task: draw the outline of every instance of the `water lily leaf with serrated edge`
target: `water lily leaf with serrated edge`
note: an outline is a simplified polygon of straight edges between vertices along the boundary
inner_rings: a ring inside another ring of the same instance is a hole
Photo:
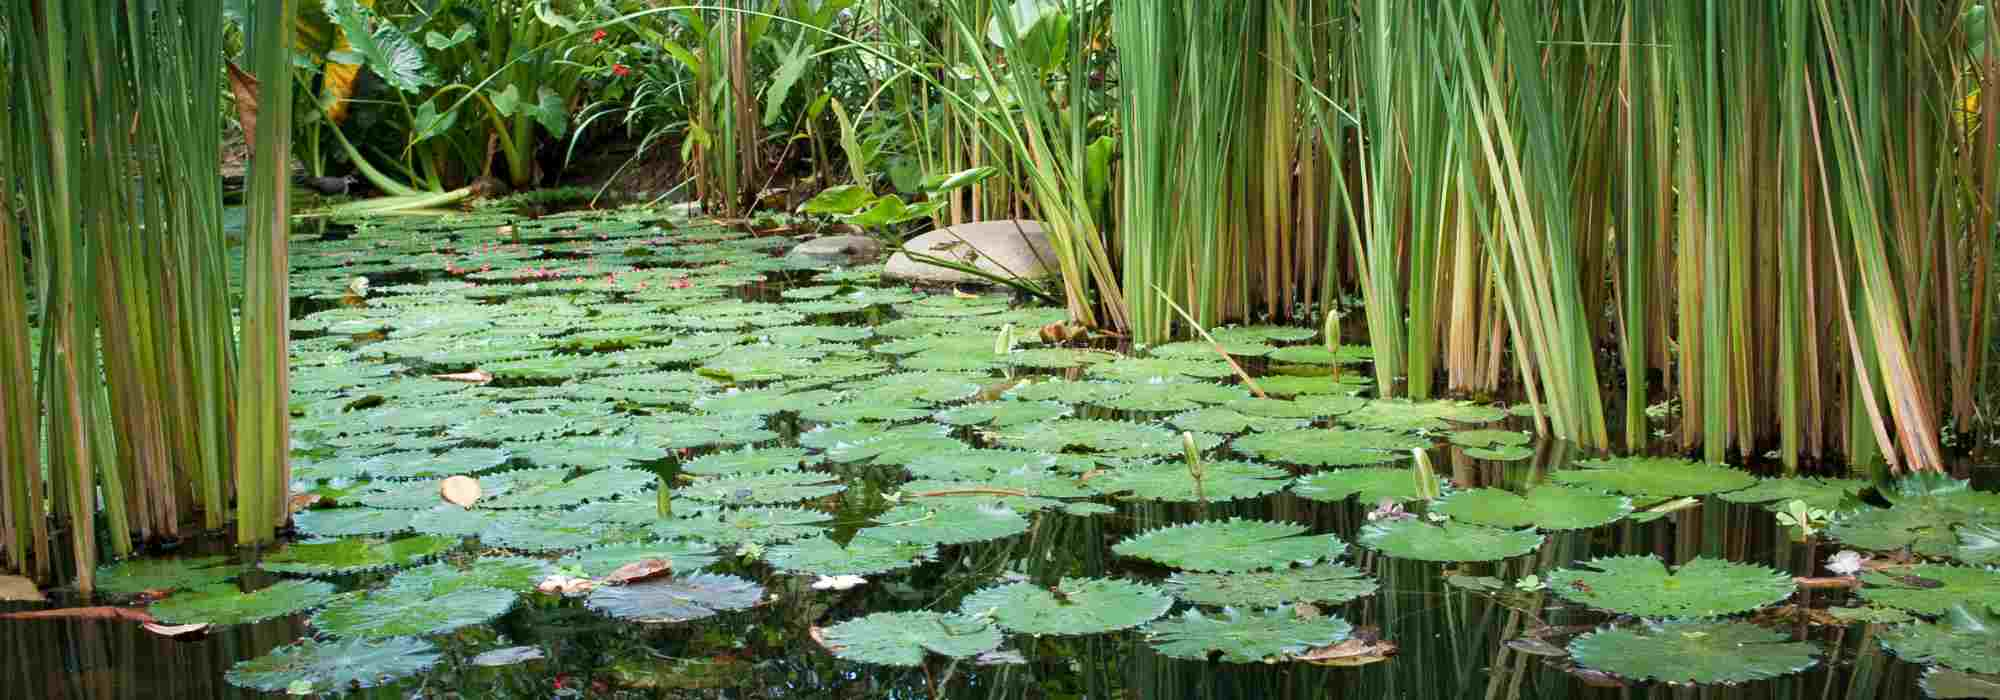
[[[806,460],[806,451],[798,448],[746,449],[713,453],[682,464],[681,469],[682,473],[704,476],[730,476],[797,470]]]
[[[1373,353],[1370,347],[1356,345],[1345,345],[1331,352],[1319,345],[1299,345],[1278,348],[1267,356],[1271,362],[1283,364],[1326,365],[1338,364],[1347,365],[1368,363],[1373,361]]]
[[[1718,617],[1756,609],[1788,598],[1797,587],[1789,575],[1763,566],[1699,557],[1670,571],[1665,563],[1653,556],[1608,556],[1580,563],[1583,568],[1554,570],[1546,575],[1550,588],[1563,598],[1589,607],[1645,617]]]
[[[1025,582],[1010,583],[975,591],[962,601],[960,610],[967,615],[992,618],[1001,626],[1013,632],[1035,635],[1078,635],[1097,634],[1135,627],[1158,618],[1172,607],[1173,600],[1153,585],[1125,580],[1063,578],[1053,590]]]
[[[763,558],[774,567],[785,572],[830,576],[879,574],[910,567],[936,558],[936,550],[932,545],[901,542],[858,534],[844,546],[822,535],[768,547]]]
[[[1169,412],[1190,410],[1206,404],[1220,404],[1248,397],[1248,392],[1241,388],[1202,382],[1162,382],[1136,384],[1131,392],[1119,397],[1094,403],[1099,406],[1116,410],[1139,412]]]
[[[592,470],[620,467],[661,459],[669,455],[668,450],[626,435],[590,435],[569,437],[526,443],[514,443],[518,456],[536,465],[547,467],[556,466]]]
[[[765,544],[806,538],[823,533],[826,528],[821,524],[830,521],[832,516],[820,511],[789,507],[756,507],[736,509],[661,522],[653,525],[650,530],[655,536],[672,539],[687,538],[702,540],[722,545]]]
[[[1943,619],[1934,623],[1918,623],[1895,626],[1881,632],[1879,638],[1884,646],[1905,661],[1918,664],[1930,663],[1969,672],[1989,674],[2000,673],[2000,613],[1977,606],[1955,605],[1949,609]]]
[[[1927,557],[1951,557],[1958,546],[1954,526],[2000,520],[2000,494],[1972,490],[1967,481],[1932,475],[1916,475],[1903,478],[1879,493],[1893,504],[1888,508],[1865,507],[1853,512],[1840,514],[1827,529],[1827,535],[1857,549],[1885,551],[1909,548]]]
[[[1418,402],[1401,399],[1377,399],[1358,411],[1341,415],[1338,420],[1349,425],[1386,430],[1413,432],[1448,430],[1458,424],[1475,424],[1492,422],[1506,417],[1504,409],[1458,401],[1441,400]]]
[[[915,544],[952,545],[1001,539],[1025,532],[1029,526],[1027,519],[1011,508],[987,504],[958,503],[954,504],[908,504],[896,507],[876,517],[877,525],[861,529],[857,536]]]
[[[954,426],[983,425],[995,427],[1009,427],[1066,417],[1072,414],[1072,408],[1062,403],[1051,401],[1031,401],[1004,400],[973,403],[936,413],[933,418],[939,422]]]
[[[1906,570],[1897,570],[1895,576],[1882,572],[1865,572],[1861,578],[1864,586],[1857,591],[1861,597],[1876,605],[1891,607],[1926,615],[1941,615],[1957,603],[1977,606],[2000,605],[2000,572],[1981,568],[1933,564],[1921,564]],[[1921,582],[1903,578],[1904,576],[1914,577]]]
[[[1119,355],[1101,350],[1065,348],[1031,348],[1012,351],[1001,359],[1007,363],[1016,366],[1046,369],[1070,369],[1118,359]]]
[[[1296,430],[1265,432],[1237,437],[1231,444],[1231,448],[1240,453],[1275,462],[1287,462],[1315,466],[1358,466],[1386,462],[1408,457],[1410,449],[1427,449],[1432,443],[1424,438],[1375,430],[1321,429],[1300,429]]]
[[[1329,616],[1303,617],[1289,605],[1273,609],[1250,611],[1227,608],[1218,616],[1210,617],[1197,610],[1187,610],[1182,615],[1152,622],[1145,631],[1152,647],[1164,656],[1192,660],[1216,660],[1229,663],[1282,662],[1310,650],[1331,645],[1346,639],[1352,631],[1352,625],[1341,618]]]
[[[1069,404],[1092,403],[1112,399],[1132,391],[1135,385],[1126,383],[1095,381],[1071,381],[1060,379],[1025,382],[1006,391],[1004,396],[1009,399],[1025,401],[1052,401]]]
[[[1297,603],[1340,604],[1372,594],[1378,589],[1377,583],[1360,570],[1342,563],[1326,562],[1317,565],[1247,573],[1175,573],[1167,579],[1164,587],[1178,599],[1202,605],[1268,608]]]
[[[340,692],[352,687],[369,688],[405,676],[416,674],[436,664],[441,656],[429,642],[411,638],[368,639],[362,638],[326,641],[307,638],[279,648],[264,656],[235,663],[224,675],[230,684],[275,693],[307,688],[312,692]]]
[[[300,533],[316,537],[332,537],[387,534],[411,529],[412,521],[419,511],[395,509],[357,508],[320,509],[303,511],[294,515],[294,524]]]
[[[229,564],[226,558],[221,556],[153,558],[136,558],[99,566],[96,571],[97,593],[118,596],[135,595],[152,591],[191,589],[227,581],[240,575],[245,567]]]
[[[627,432],[636,439],[649,440],[660,447],[669,449],[714,446],[735,446],[775,439],[779,434],[764,428],[765,418],[761,416],[743,415],[667,414],[637,420]]]
[[[1959,542],[1953,556],[1957,560],[1968,564],[1984,566],[2000,563],[2000,526],[1989,524],[1959,526],[1956,532]]]
[[[1141,447],[1161,450],[1161,455],[1181,451],[1179,436],[1157,425],[1124,421],[1069,418],[1035,423],[1006,429],[998,438],[1001,444],[1014,448],[1055,453],[1074,448],[1096,451],[1127,451]]]
[[[1755,485],[1745,489],[1727,492],[1719,495],[1725,501],[1744,504],[1765,504],[1768,509],[1779,510],[1792,500],[1804,500],[1809,508],[1833,511],[1841,509],[1847,500],[1856,496],[1867,485],[1865,481],[1856,479],[1829,479],[1814,477],[1760,478]]]
[[[1363,504],[1374,504],[1384,499],[1405,503],[1423,499],[1429,490],[1420,480],[1427,478],[1418,470],[1388,467],[1366,467],[1317,472],[1300,478],[1293,486],[1294,493],[1311,500],[1332,502],[1344,500],[1351,496],[1358,496]]]
[[[481,545],[525,552],[542,552],[573,549],[601,544],[606,537],[598,528],[590,525],[570,525],[541,511],[518,510],[499,512],[478,534]]]
[[[708,567],[719,559],[714,546],[704,542],[688,541],[630,543],[583,549],[565,556],[556,562],[562,567],[579,569],[587,577],[602,577],[627,564],[652,559],[666,561],[673,571],[684,574]]]
[[[927,455],[910,461],[904,466],[912,476],[921,479],[979,481],[1011,473],[1040,473],[1052,471],[1058,463],[1057,457],[1048,453],[1003,449],[972,449],[941,454]]]
[[[699,480],[675,490],[675,495],[696,500],[728,504],[774,504],[799,502],[828,496],[846,490],[835,475],[819,472],[783,471],[764,474]]]
[[[412,528],[421,534],[454,537],[466,537],[475,536],[492,524],[497,513],[482,509],[468,509],[447,503],[416,513],[412,520]]]
[[[517,600],[517,594],[511,591],[481,586],[465,586],[443,594],[427,595],[415,590],[391,588],[352,592],[343,595],[312,616],[311,625],[318,630],[339,637],[386,637],[440,634],[468,626],[487,622],[507,612]]]
[[[1495,561],[1529,553],[1541,545],[1543,537],[1532,529],[1508,530],[1451,522],[1433,525],[1414,518],[1385,522],[1371,523],[1363,527],[1358,537],[1360,543],[1393,558],[1443,562]]]
[[[732,388],[722,392],[697,399],[692,403],[696,409],[708,414],[751,415],[765,416],[824,404],[834,401],[839,395],[835,392],[825,390],[797,392],[771,388],[743,389]]]
[[[612,617],[642,623],[677,623],[706,618],[722,612],[746,609],[757,604],[765,590],[754,582],[733,576],[709,574],[670,577],[658,578],[625,585],[600,587],[593,591],[586,602],[589,607]]]
[[[1532,488],[1525,497],[1505,490],[1488,488],[1455,491],[1445,495],[1431,506],[1431,512],[1446,515],[1463,522],[1501,528],[1516,528],[1530,525],[1549,530],[1571,530],[1592,528],[1618,520],[1634,511],[1631,500],[1626,497],[1558,485],[1542,485]]]
[[[1308,563],[1339,558],[1347,546],[1335,535],[1306,535],[1307,527],[1296,523],[1233,519],[1223,521],[1209,521],[1163,527],[1126,539],[1113,547],[1117,555],[1146,559],[1168,567],[1196,571],[1223,572],[1244,572],[1285,567],[1295,563]]]
[[[1556,471],[1553,475],[1554,480],[1567,484],[1602,489],[1641,498],[1659,499],[1710,494],[1737,490],[1755,485],[1757,479],[1748,473],[1730,467],[1677,458],[1663,457],[1629,456],[1576,462],[1582,469]]]
[[[1803,671],[1817,663],[1818,648],[1811,643],[1791,641],[1791,636],[1746,622],[1695,620],[1678,620],[1627,627],[1602,629],[1584,634],[1571,641],[1567,648],[1578,665],[1630,679],[1682,683],[1740,683],[1779,677]]]
[[[1234,400],[1222,406],[1248,415],[1276,418],[1308,419],[1339,415],[1358,410],[1367,405],[1368,401],[1359,397],[1339,395],[1312,395],[1289,399],[1261,398],[1256,397]]]
[[[1261,324],[1259,325],[1233,326],[1215,329],[1210,333],[1214,338],[1225,343],[1238,342],[1297,342],[1314,338],[1318,333],[1315,329],[1295,326]]]
[[[883,612],[845,621],[817,631],[821,643],[838,658],[865,663],[910,667],[922,665],[927,651],[951,658],[973,657],[996,649],[1002,642],[1001,630],[991,621],[967,615],[919,611],[906,612]]]
[[[949,403],[969,398],[978,393],[985,378],[978,375],[936,372],[906,372],[876,377],[844,385],[842,389],[854,392],[857,396],[856,400],[879,403],[892,403],[915,402],[929,404]]]
[[[1931,666],[1925,670],[1919,684],[1929,698],[1970,698],[1991,700],[2000,699],[2000,675],[1988,674],[1975,674],[1940,666]]]
[[[1261,464],[1239,461],[1216,461],[1206,463],[1199,483],[1192,477],[1186,463],[1169,461],[1161,464],[1139,464],[1117,468],[1092,478],[1088,486],[1106,494],[1120,494],[1127,500],[1158,500],[1183,502],[1236,500],[1261,496],[1275,492],[1285,487],[1290,476],[1285,470]]]
[[[658,477],[647,471],[625,468],[610,468],[590,472],[562,481],[538,481],[529,485],[517,481],[514,488],[507,493],[480,504],[485,507],[497,509],[530,508],[559,508],[572,506],[588,501],[603,501],[631,494],[649,494]],[[568,472],[561,468],[553,471]]]
[[[1506,446],[1521,446],[1529,444],[1533,441],[1532,435],[1524,432],[1494,429],[1477,429],[1451,432],[1446,436],[1447,440],[1453,444],[1463,447],[1488,449]]]
[[[336,575],[378,569],[408,566],[446,551],[459,543],[457,538],[419,535],[386,542],[368,538],[349,538],[325,542],[295,542],[264,558],[258,566],[268,571],[316,576]]]
[[[445,561],[437,562],[404,570],[392,577],[388,585],[390,589],[409,591],[419,596],[440,595],[465,587],[483,587],[520,592],[531,590],[554,570],[545,560],[515,556],[484,556],[472,560],[466,565]]]
[[[1169,418],[1168,422],[1181,429],[1221,434],[1232,434],[1253,430],[1261,432],[1298,429],[1306,427],[1310,421],[1300,418],[1275,418],[1246,414],[1220,406],[1203,408],[1178,414]]]
[[[914,403],[879,403],[871,401],[853,400],[801,408],[799,412],[800,419],[817,423],[835,424],[868,421],[900,422],[920,419],[932,414],[933,409]]]
[[[1535,449],[1525,446],[1501,446],[1493,448],[1464,448],[1463,452],[1468,458],[1493,461],[1517,461],[1534,456]]]
[[[202,623],[220,626],[253,623],[294,614],[327,604],[336,596],[334,585],[325,582],[305,580],[286,580],[256,591],[244,593],[236,585],[225,583],[209,584],[179,593],[151,604],[147,610],[156,620],[168,624],[189,624]]]
[[[1219,359],[1150,358],[1127,358],[1091,365],[1085,372],[1086,377],[1139,384],[1155,381],[1191,381],[1199,379],[1220,379],[1233,376],[1235,371],[1229,364]]]

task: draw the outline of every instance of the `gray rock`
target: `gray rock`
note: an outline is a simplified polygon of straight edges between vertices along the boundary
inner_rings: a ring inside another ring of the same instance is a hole
[[[1004,220],[967,223],[925,233],[906,242],[901,250],[889,258],[882,275],[887,278],[937,284],[992,284],[990,280],[967,273],[912,259],[906,251],[969,264],[994,275],[1026,280],[1042,279],[1058,274],[1058,262],[1047,235],[1037,221]]]
[[[881,255],[883,246],[876,238],[859,235],[840,235],[823,237],[800,243],[788,252],[787,258],[816,265],[854,266],[871,262]]]

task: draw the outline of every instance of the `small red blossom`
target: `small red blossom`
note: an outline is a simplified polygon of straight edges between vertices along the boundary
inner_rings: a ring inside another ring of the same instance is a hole
[[[623,64],[617,64],[613,66],[612,72],[617,76],[622,77],[628,76],[631,72],[629,68]]]
[[[600,29],[595,31],[590,40],[594,43],[602,42],[608,35],[607,30]]]

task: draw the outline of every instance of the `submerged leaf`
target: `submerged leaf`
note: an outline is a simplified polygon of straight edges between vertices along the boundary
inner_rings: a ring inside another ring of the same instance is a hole
[[[1680,683],[1738,683],[1779,677],[1803,671],[1817,663],[1818,647],[1808,642],[1792,642],[1789,636],[1745,622],[1682,620],[1648,624],[1640,627],[1608,628],[1583,634],[1570,642],[1568,649],[1579,665],[1625,678]]]

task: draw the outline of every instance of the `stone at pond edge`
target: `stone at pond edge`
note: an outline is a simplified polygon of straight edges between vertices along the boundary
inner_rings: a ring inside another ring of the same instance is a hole
[[[800,243],[788,252],[787,258],[793,261],[810,265],[843,266],[854,266],[872,262],[881,255],[883,245],[873,237],[858,235],[840,235],[823,237]]]
[[[979,269],[998,276],[1032,280],[1053,276],[1057,259],[1047,235],[1037,221],[1007,220],[961,224],[923,234],[905,242],[903,249],[890,257],[882,273],[885,278],[940,284],[990,284],[989,280],[959,271],[915,260],[902,251],[913,251],[923,255],[970,264]]]

